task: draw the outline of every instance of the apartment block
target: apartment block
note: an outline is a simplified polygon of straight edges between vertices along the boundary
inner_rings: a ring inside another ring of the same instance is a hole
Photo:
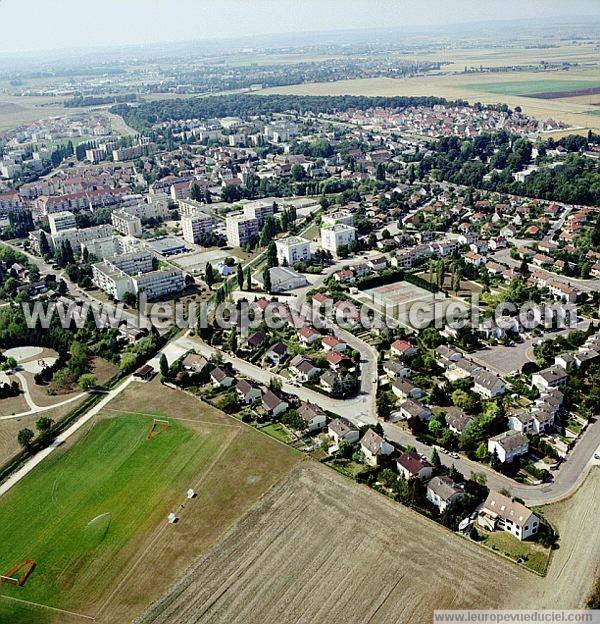
[[[111,222],[116,231],[125,236],[142,237],[142,225],[140,217],[126,211],[126,209],[122,209],[113,212],[111,216]]]
[[[189,243],[199,243],[203,238],[211,233],[213,228],[213,221],[212,217],[203,213],[197,213],[196,215],[182,218],[181,220],[183,239]]]
[[[244,205],[244,215],[248,218],[258,219],[259,227],[262,227],[267,218],[274,215],[274,208],[273,204],[268,202],[257,201]]]
[[[48,221],[50,228],[51,234],[54,235],[61,231],[76,228],[76,222],[75,215],[69,211],[62,211],[54,213],[48,215]]]
[[[356,229],[352,226],[341,224],[337,224],[335,225],[321,228],[321,244],[323,249],[329,251],[336,256],[341,246],[347,246],[351,243],[356,240]]]
[[[248,243],[259,236],[260,230],[259,222],[257,218],[249,217],[244,214],[235,214],[226,216],[226,228],[228,245],[234,247],[240,247]]]
[[[293,266],[295,263],[309,260],[311,256],[309,241],[303,238],[295,236],[292,236],[276,241],[277,257],[280,264],[285,265]]]

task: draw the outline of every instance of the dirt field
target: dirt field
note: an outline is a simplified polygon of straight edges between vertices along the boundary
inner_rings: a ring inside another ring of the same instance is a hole
[[[541,587],[540,604],[547,608],[579,607],[585,605],[586,599],[593,589],[594,579],[600,576],[600,540],[598,536],[598,518],[600,518],[600,468],[595,467],[574,496],[557,504],[543,508],[546,516],[558,529],[560,536],[560,548],[555,553],[548,574]]]
[[[548,578],[540,578],[447,531],[407,509],[316,464],[306,462],[295,469],[190,570],[189,574],[140,620],[143,624],[188,624],[200,622],[280,623],[284,622],[375,623],[431,622],[433,608],[491,608],[576,607],[583,603],[592,586],[595,568],[600,560],[600,547],[593,520],[600,512],[600,470],[591,475],[573,500],[547,509],[547,515],[561,530],[561,547],[555,554]]]
[[[320,465],[303,463],[275,488],[213,549],[198,561],[191,573],[158,605],[143,619],[144,623],[190,624],[194,622],[260,622],[264,624],[288,622],[373,622],[431,622],[432,608],[477,606],[482,608],[502,606],[503,596],[512,595],[512,605],[527,605],[527,598],[522,589],[531,579],[527,572],[448,532],[411,511],[349,481]]]

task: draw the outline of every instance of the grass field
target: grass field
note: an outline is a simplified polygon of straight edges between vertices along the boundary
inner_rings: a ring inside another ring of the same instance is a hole
[[[504,95],[514,95],[529,96],[542,93],[575,91],[589,88],[600,87],[600,81],[590,80],[569,80],[542,79],[524,82],[520,81],[465,84],[465,88]]]
[[[3,534],[0,552],[0,574],[23,559],[35,559],[37,566],[23,588],[0,584],[0,622],[36,624],[83,622],[86,615],[104,623],[131,621],[184,572],[197,555],[205,550],[298,460],[298,454],[191,397],[156,384],[147,384],[143,402],[135,389],[124,392],[77,442],[56,452],[0,500],[0,524]],[[170,428],[148,442],[146,435],[154,416],[170,419]],[[173,525],[167,524],[167,514],[175,510],[180,521]],[[185,493],[191,487],[197,491],[197,498],[187,501]],[[133,411],[150,404],[153,413]],[[65,610],[79,615],[53,611],[48,607]]]

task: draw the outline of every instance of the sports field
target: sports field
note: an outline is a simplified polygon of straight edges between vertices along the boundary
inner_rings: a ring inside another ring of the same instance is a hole
[[[130,621],[187,569],[188,565],[293,465],[297,457],[288,449],[182,393],[148,383],[147,396],[157,413],[156,417],[169,420],[168,428],[149,440],[147,437],[155,415],[121,409],[135,398],[125,393],[72,447],[57,451],[0,500],[0,575],[25,559],[35,560],[36,566],[22,588],[6,583],[0,585],[0,622],[36,624],[83,622],[92,617],[98,622],[121,622]],[[179,522],[170,525],[166,519],[170,511],[176,512]],[[198,492],[193,500],[186,499],[188,487]],[[172,410],[159,411],[171,402]],[[161,392],[162,399],[151,400]]]

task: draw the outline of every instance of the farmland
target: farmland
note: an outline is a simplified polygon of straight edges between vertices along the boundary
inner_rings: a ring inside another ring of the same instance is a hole
[[[296,622],[300,621],[389,622],[430,622],[433,608],[567,608],[582,605],[593,584],[595,566],[600,562],[600,545],[588,548],[596,533],[591,518],[599,512],[599,502],[600,472],[592,473],[570,501],[546,508],[545,512],[561,533],[561,547],[554,555],[548,576],[542,579],[480,547],[445,530],[409,510],[318,465],[304,463],[291,473],[222,539],[218,546],[206,553],[180,582],[140,620],[144,624],[189,624],[193,622]]]
[[[0,526],[11,526],[11,536],[3,536],[0,566],[3,572],[24,559],[35,559],[37,566],[23,588],[5,584],[0,588],[0,621],[37,623],[82,621],[82,616],[95,617],[98,622],[129,622],[173,583],[197,556],[211,544],[297,461],[290,450],[186,395],[149,384],[148,399],[160,392],[162,400],[153,401],[153,414],[122,410],[123,405],[134,404],[140,409],[139,395],[130,390],[110,406],[73,446],[56,452],[0,500]],[[154,417],[169,419],[170,427],[149,441],[146,435]],[[176,511],[180,521],[170,526],[165,520],[169,511]],[[186,501],[185,492],[190,486],[198,492],[196,498]]]
[[[544,79],[524,82],[520,81],[506,82],[478,83],[465,85],[466,88],[470,88],[477,91],[484,91],[504,95],[511,95],[535,97],[540,97],[545,94],[550,94],[555,93],[557,98],[562,96],[569,97],[570,94],[577,95],[576,92],[580,91],[600,89],[600,82],[592,80],[548,80]]]
[[[305,84],[262,90],[260,94],[279,93],[288,93],[304,95],[354,95],[377,96],[439,96],[450,100],[463,99],[472,103],[479,102],[487,104],[505,103],[512,107],[520,106],[524,112],[541,120],[556,119],[577,128],[591,128],[600,131],[600,118],[592,112],[599,96],[589,95],[572,95],[555,99],[538,99],[516,93],[528,91],[530,82],[535,85],[535,90],[528,93],[540,93],[565,90],[565,94],[572,88],[561,86],[563,82],[586,86],[600,86],[600,71],[596,69],[580,69],[562,73],[554,72],[506,72],[474,74],[470,73],[451,73],[399,79],[379,78]],[[495,86],[509,84],[515,93],[501,93],[509,87]]]
[[[486,551],[449,533],[413,512],[318,465],[303,464],[274,489],[212,550],[199,560],[188,576],[175,586],[172,592],[143,619],[143,623],[240,622],[260,621],[264,623],[305,621],[386,622],[430,622],[433,608],[476,606],[480,608],[501,606],[503,598],[512,594],[514,604],[526,605],[526,597],[520,587],[530,580],[526,572]]]

